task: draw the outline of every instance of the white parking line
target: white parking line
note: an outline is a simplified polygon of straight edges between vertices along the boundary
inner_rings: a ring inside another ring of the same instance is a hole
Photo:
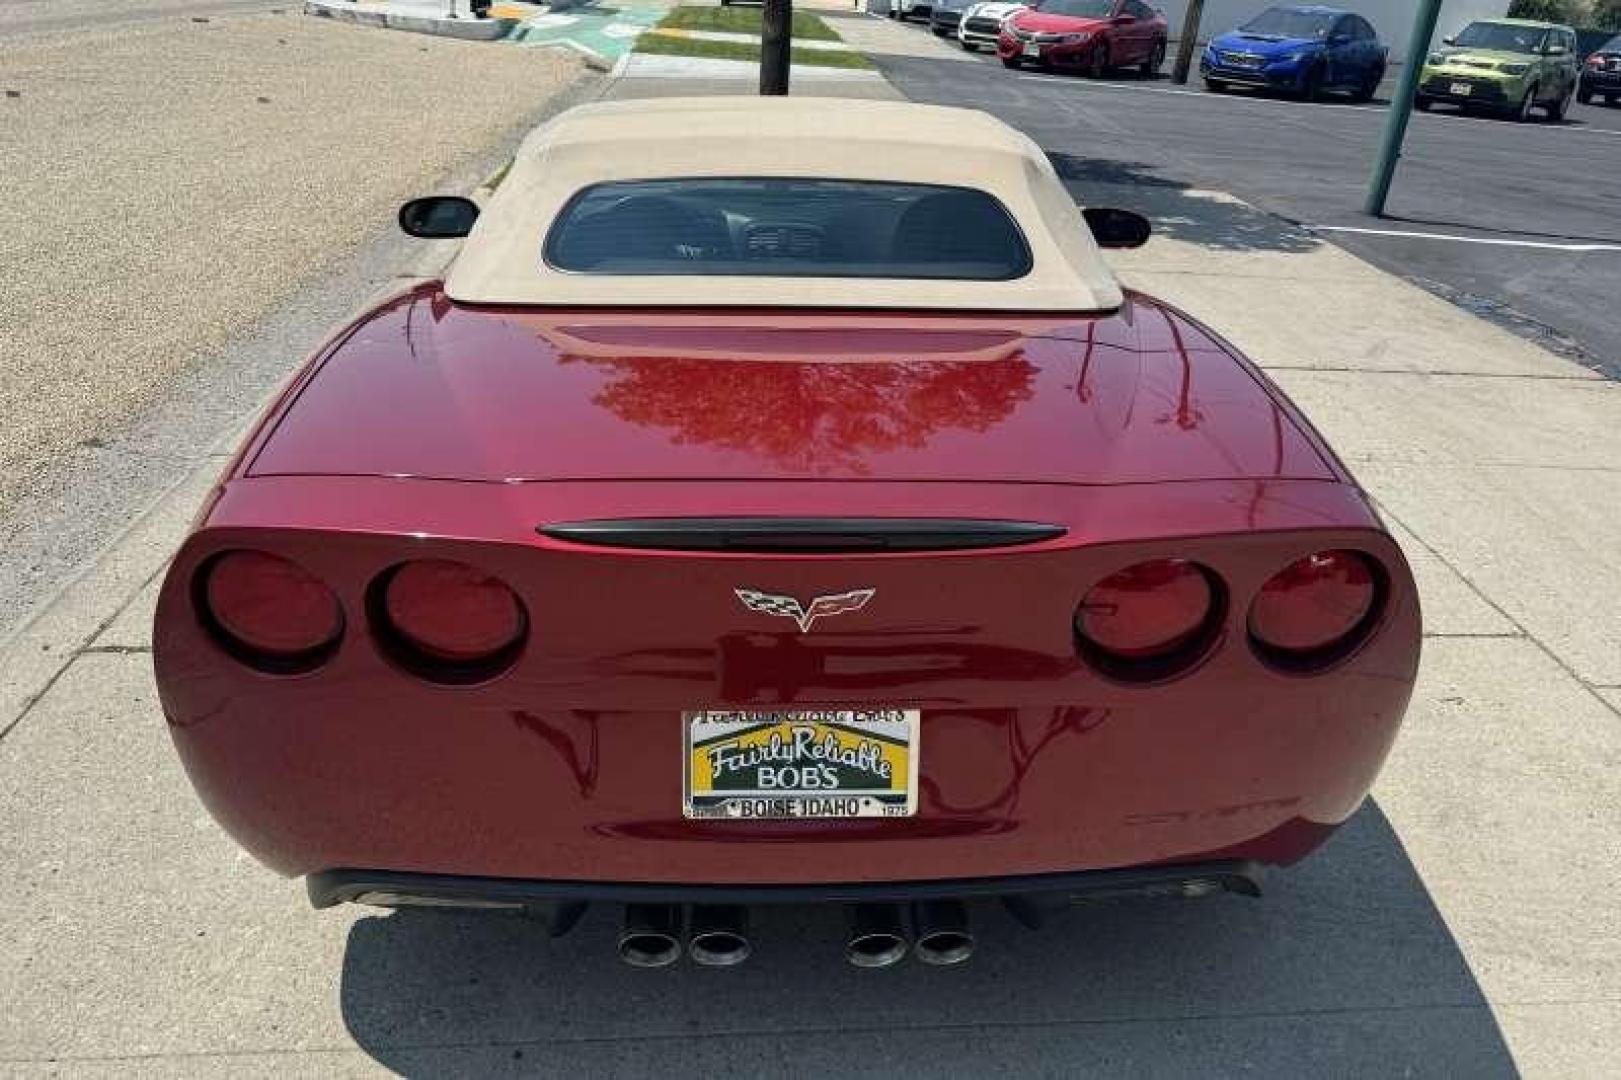
[[[1153,93],[1196,97],[1213,101],[1222,101],[1240,104],[1258,104],[1300,108],[1353,110],[1360,111],[1380,111],[1382,106],[1324,102],[1317,103],[1297,102],[1273,98],[1266,98],[1212,93],[1204,90],[1148,86],[1136,86],[1106,83],[1084,82],[1063,76],[1028,73],[1017,76],[1022,79],[1068,84],[1089,89]]]
[[[1415,231],[1387,230],[1353,227],[1316,225],[1308,227],[1315,231],[1455,242],[1459,243],[1550,250],[1579,253],[1598,252],[1621,252],[1621,244],[1599,243],[1563,243],[1463,236]]]
[[[1621,130],[1598,128],[1584,124],[1578,125],[1566,122],[1555,124],[1546,122],[1518,124],[1496,117],[1458,112],[1428,114],[1415,111],[1414,118],[1424,117],[1439,123],[1453,124],[1462,122],[1495,124],[1517,131],[1533,131],[1621,137]]]
[[[1065,84],[1089,90],[1150,93],[1195,97],[1206,101],[1248,105],[1273,106],[1317,111],[1324,110],[1338,110],[1381,113],[1387,110],[1387,105],[1292,101],[1286,99],[1229,93],[1221,94],[1205,90],[1090,82],[1060,75],[1027,73],[1017,76],[1021,79]],[[1498,118],[1453,113],[1429,114],[1414,112],[1415,119],[1422,118],[1446,123],[1471,122],[1496,124],[1515,131],[1534,131],[1621,137],[1621,131],[1567,123],[1555,124],[1540,123],[1511,125]]]

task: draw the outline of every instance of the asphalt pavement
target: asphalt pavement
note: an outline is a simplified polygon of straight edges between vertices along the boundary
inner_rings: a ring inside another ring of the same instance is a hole
[[[1363,258],[1616,378],[1621,373],[1621,185],[1621,106],[1574,104],[1565,122],[1521,123],[1459,114],[1441,105],[1430,115],[1415,112],[1385,218],[1372,218],[1360,212],[1387,111],[1391,79],[1368,106],[1333,100],[1313,104],[1248,92],[1209,94],[1196,79],[1185,87],[1129,75],[1100,81],[1067,74],[1006,70],[991,53],[970,54],[972,65],[945,58],[936,56],[875,55],[882,72],[911,100],[982,108],[1019,127],[1049,150],[1130,170],[1144,184],[1171,184],[1229,191],[1262,208],[1324,231],[1323,235]],[[914,35],[930,36],[922,24],[907,24]]]

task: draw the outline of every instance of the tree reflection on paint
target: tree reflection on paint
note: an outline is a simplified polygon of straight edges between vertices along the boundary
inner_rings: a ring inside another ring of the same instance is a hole
[[[677,358],[622,360],[587,358],[613,374],[594,401],[629,422],[669,430],[677,443],[703,443],[769,458],[783,468],[806,473],[867,472],[870,456],[922,447],[938,432],[954,429],[981,433],[1001,421],[1032,396],[1035,368],[1022,358],[992,361],[890,361],[875,363],[698,360]]]

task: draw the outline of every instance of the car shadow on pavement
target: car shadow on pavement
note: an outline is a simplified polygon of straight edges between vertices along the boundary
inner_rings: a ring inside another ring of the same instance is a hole
[[[351,1036],[376,1061],[408,1077],[512,1073],[802,1075],[1189,1074],[1513,1076],[1516,1068],[1474,977],[1384,815],[1370,802],[1316,857],[1268,877],[1266,897],[1123,902],[1075,909],[1037,932],[1026,931],[994,904],[975,909],[978,952],[960,968],[930,968],[909,960],[888,970],[856,970],[842,960],[843,912],[829,908],[766,908],[755,913],[753,958],[739,968],[705,969],[686,963],[654,971],[626,968],[614,956],[618,912],[594,907],[569,937],[551,940],[540,925],[517,916],[417,910],[363,917],[350,928],[340,1001]]]
[[[1306,253],[1324,245],[1315,234],[1273,214],[1261,210],[1221,192],[1198,189],[1191,184],[1162,175],[1155,165],[1050,152],[1048,157],[1073,199],[1085,206],[1106,206],[1136,211],[1152,219],[1156,235],[1226,251],[1252,251]]]

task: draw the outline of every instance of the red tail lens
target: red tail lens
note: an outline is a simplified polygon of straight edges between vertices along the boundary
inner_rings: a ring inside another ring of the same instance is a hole
[[[1265,647],[1287,654],[1309,654],[1341,644],[1363,624],[1374,607],[1377,592],[1375,571],[1368,558],[1356,552],[1340,550],[1315,553],[1288,566],[1264,584],[1250,611],[1249,628],[1254,639]]]
[[[1139,563],[1112,575],[1087,592],[1076,615],[1076,627],[1083,639],[1112,656],[1127,661],[1144,661],[1162,658],[1189,644],[1208,622],[1216,598],[1208,575],[1196,565],[1185,560],[1167,559]]]
[[[204,593],[206,613],[230,644],[274,661],[307,656],[335,643],[343,629],[343,612],[335,595],[320,581],[290,560],[256,550],[231,551],[215,559],[207,571]]]
[[[524,608],[515,593],[501,581],[474,567],[447,560],[418,560],[401,565],[389,576],[382,598],[383,609],[391,629],[425,659],[450,664],[477,664],[493,660],[518,643],[527,629]]]

